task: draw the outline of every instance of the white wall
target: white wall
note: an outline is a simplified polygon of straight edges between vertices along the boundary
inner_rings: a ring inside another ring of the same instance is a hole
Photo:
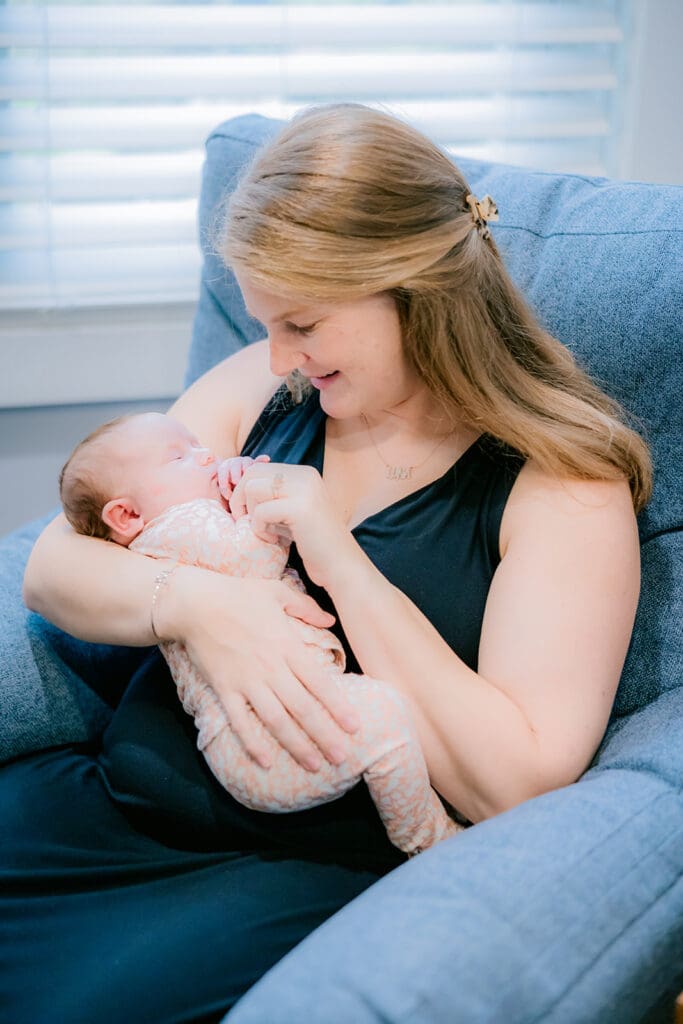
[[[683,139],[681,106],[683,101],[683,0],[634,0],[637,41],[637,51],[631,72],[632,110],[630,121],[624,126],[622,177],[635,180],[683,185]]]
[[[102,422],[127,412],[146,409],[165,411],[180,392],[192,328],[193,308],[182,305],[155,309],[117,309],[111,318],[107,310],[90,309],[24,316],[4,314],[0,331],[2,359],[13,371],[0,377],[0,537],[27,520],[51,511],[58,503],[57,480],[60,469],[76,443]],[[33,405],[27,407],[29,394]]]

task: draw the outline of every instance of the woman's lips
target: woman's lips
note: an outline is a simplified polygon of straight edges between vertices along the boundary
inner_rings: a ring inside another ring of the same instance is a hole
[[[318,389],[323,390],[327,387],[330,386],[339,374],[339,371],[335,371],[323,377],[310,377],[309,379],[311,384]]]

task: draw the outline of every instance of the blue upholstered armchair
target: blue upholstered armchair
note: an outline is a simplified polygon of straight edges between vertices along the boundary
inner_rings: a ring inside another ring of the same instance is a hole
[[[514,277],[548,328],[574,351],[583,365],[628,409],[653,448],[656,475],[654,498],[639,520],[642,549],[642,593],[635,629],[608,731],[590,769],[577,784],[537,798],[448,840],[386,876],[322,926],[267,974],[229,1014],[230,1024],[486,1024],[503,1021],[507,1024],[654,1024],[672,1021],[674,996],[683,986],[683,536],[681,532],[682,371],[681,288],[683,265],[683,189],[534,172],[464,159],[459,163],[476,194],[493,194],[502,213],[493,233]],[[2,619],[0,757],[8,760],[42,748],[97,737],[144,652],[80,644],[22,607],[21,580],[26,557],[43,523],[33,523],[0,542],[0,615]],[[207,247],[187,382],[239,347],[256,339],[259,330],[248,322],[237,286]],[[279,123],[248,115],[220,125],[208,139],[201,208],[202,241],[217,202],[261,142],[275,131]]]

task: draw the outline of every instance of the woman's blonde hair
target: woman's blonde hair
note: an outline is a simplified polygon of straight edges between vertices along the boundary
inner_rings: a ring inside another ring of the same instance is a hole
[[[624,411],[581,370],[570,351],[543,328],[509,277],[492,238],[477,228],[468,202],[469,185],[447,155],[420,132],[387,113],[356,104],[336,104],[303,110],[255,157],[228,198],[216,234],[216,247],[226,265],[240,268],[258,286],[278,295],[319,302],[342,302],[388,291],[395,297],[401,324],[405,357],[445,411],[508,444],[551,474],[594,480],[628,479],[636,512],[645,507],[652,490],[652,463],[646,442],[627,425]],[[302,397],[302,378],[292,380],[290,390]]]

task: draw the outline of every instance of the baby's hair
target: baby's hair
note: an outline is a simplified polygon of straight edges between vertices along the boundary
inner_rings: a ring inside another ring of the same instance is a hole
[[[96,470],[92,456],[105,439],[117,428],[137,414],[127,414],[111,420],[101,425],[93,431],[76,446],[61,470],[59,478],[59,493],[66,519],[77,533],[109,540],[110,530],[102,519],[102,510],[112,496],[106,489],[107,474],[100,469]]]

